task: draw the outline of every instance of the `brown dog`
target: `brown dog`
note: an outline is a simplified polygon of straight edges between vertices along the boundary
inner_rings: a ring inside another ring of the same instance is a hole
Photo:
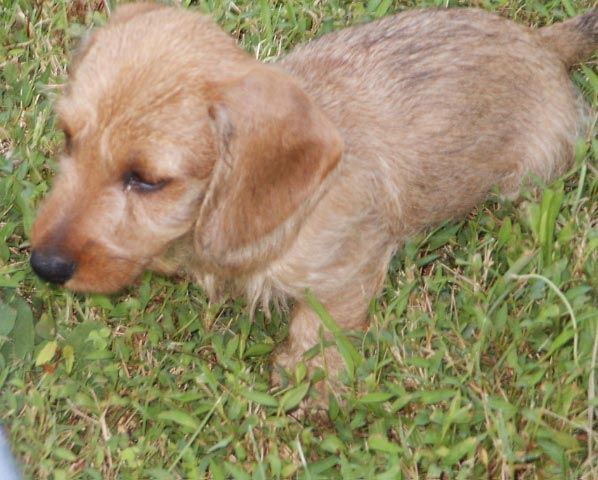
[[[568,67],[588,57],[598,45],[598,9],[567,22],[535,31],[479,10],[416,10],[328,35],[299,48],[275,65],[265,65],[248,56],[207,17],[179,9],[143,3],[121,7],[108,24],[84,43],[73,64],[68,84],[56,108],[67,142],[54,187],[40,212],[33,230],[31,267],[43,278],[78,291],[114,292],[130,284],[146,269],[192,274],[213,297],[225,289],[244,293],[252,306],[291,299],[295,302],[288,346],[275,359],[290,368],[319,340],[319,319],[305,302],[305,291],[310,288],[344,329],[359,329],[365,325],[368,303],[381,287],[391,256],[405,238],[433,224],[465,214],[496,188],[505,196],[515,196],[523,179],[530,174],[550,180],[570,166],[575,140],[582,131],[580,103],[568,76]],[[337,351],[329,348],[309,366],[322,365],[334,374],[343,366]]]

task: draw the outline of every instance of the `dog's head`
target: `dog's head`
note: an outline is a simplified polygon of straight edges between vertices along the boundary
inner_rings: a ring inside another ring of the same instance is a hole
[[[192,234],[196,260],[210,271],[232,275],[252,269],[271,258],[287,242],[323,191],[324,180],[337,164],[344,148],[338,131],[301,88],[286,73],[254,61],[208,18],[183,10],[143,3],[121,7],[109,22],[84,42],[71,66],[69,80],[56,107],[59,122],[65,133],[66,145],[52,190],[41,208],[32,232],[32,268],[43,278],[79,291],[113,292],[129,284],[179,238]]]

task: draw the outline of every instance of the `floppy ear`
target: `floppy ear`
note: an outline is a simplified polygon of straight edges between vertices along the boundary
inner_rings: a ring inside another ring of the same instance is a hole
[[[208,109],[214,128],[219,153],[195,229],[195,248],[200,257],[216,268],[241,271],[274,255],[276,250],[295,233],[301,221],[324,192],[325,180],[340,160],[343,148],[342,138],[333,124],[298,85],[286,74],[267,66],[259,66],[240,79],[220,88],[214,104]]]

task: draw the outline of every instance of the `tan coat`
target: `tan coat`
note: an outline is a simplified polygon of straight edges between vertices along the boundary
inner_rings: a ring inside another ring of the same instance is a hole
[[[276,356],[281,366],[292,367],[305,350],[317,343],[320,321],[304,302],[305,289],[312,290],[344,329],[363,328],[370,299],[378,293],[393,253],[409,235],[450,218],[461,217],[495,190],[512,198],[529,174],[550,181],[569,167],[576,139],[583,131],[583,107],[568,76],[568,67],[590,55],[598,44],[598,9],[568,22],[535,31],[479,9],[416,10],[330,34],[298,48],[275,65],[263,65],[247,55],[209,19],[192,12],[149,4],[122,6],[106,27],[95,32],[81,47],[57,111],[68,141],[54,187],[40,212],[33,231],[34,269],[43,277],[79,291],[113,292],[130,284],[147,268],[192,274],[213,296],[224,290],[245,293],[252,306],[291,299],[294,306],[289,345]],[[343,366],[336,350],[329,349],[323,357],[332,373]],[[310,366],[323,364],[318,356]]]

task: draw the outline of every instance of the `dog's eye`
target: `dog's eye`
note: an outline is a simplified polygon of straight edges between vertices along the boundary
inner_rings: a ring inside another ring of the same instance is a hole
[[[69,153],[72,148],[72,136],[69,131],[64,131],[65,143],[65,150]]]
[[[72,150],[72,135],[69,129],[64,128],[66,129],[63,129],[64,139],[64,149],[67,154],[70,154]]]
[[[133,190],[137,192],[148,193],[157,191],[161,189],[166,185],[167,181],[165,180],[154,182],[148,180],[144,178],[138,173],[134,171],[126,173],[123,178],[123,182],[126,190],[128,191]]]

